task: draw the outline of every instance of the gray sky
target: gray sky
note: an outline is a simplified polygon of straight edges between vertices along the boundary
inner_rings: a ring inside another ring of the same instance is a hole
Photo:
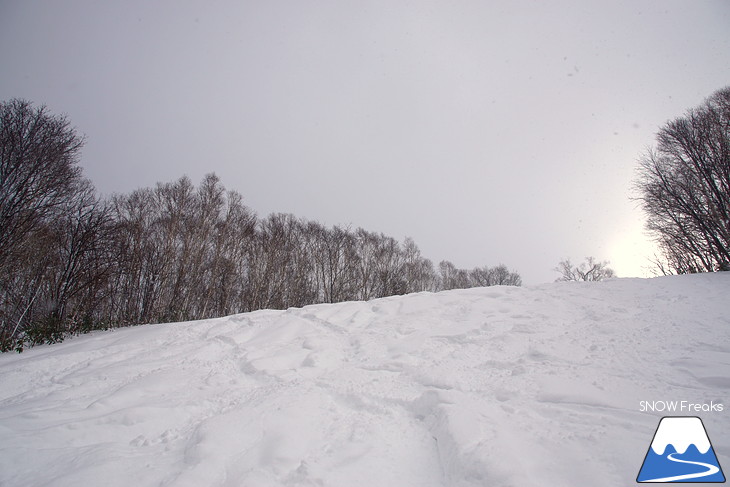
[[[620,276],[643,275],[651,249],[642,233],[643,217],[629,197],[637,158],[651,144],[658,128],[730,82],[730,2],[726,1],[407,1],[193,1],[0,1],[0,100],[21,96],[67,116],[87,138],[81,165],[101,193],[125,192],[188,175],[197,184],[204,173],[217,172],[226,187],[243,193],[246,204],[260,215],[284,211],[327,224],[349,224],[397,237],[412,236],[425,256],[467,268],[502,263],[519,272],[527,284],[553,281],[557,262],[567,256],[578,262],[588,255],[609,260]]]

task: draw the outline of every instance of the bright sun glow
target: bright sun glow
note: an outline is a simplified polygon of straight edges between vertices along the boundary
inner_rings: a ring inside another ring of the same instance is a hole
[[[643,222],[639,221],[627,227],[626,231],[614,237],[609,246],[609,259],[612,267],[619,277],[654,277],[652,261],[651,260],[656,252],[656,246],[647,235],[643,227]]]

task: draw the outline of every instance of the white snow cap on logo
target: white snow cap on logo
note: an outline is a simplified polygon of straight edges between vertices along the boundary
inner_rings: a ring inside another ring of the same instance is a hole
[[[704,454],[710,449],[711,445],[701,421],[698,417],[665,417],[661,421],[651,445],[652,450],[658,455],[662,455],[668,444],[672,444],[679,454],[684,453],[691,444],[695,445],[700,453]]]

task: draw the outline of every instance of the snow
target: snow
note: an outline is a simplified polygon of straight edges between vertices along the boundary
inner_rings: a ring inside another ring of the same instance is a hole
[[[726,411],[685,414],[702,418],[721,463],[730,464],[730,420],[728,415],[730,384],[730,273],[648,279],[619,279],[597,283],[559,283],[530,287],[494,287],[414,295],[276,311],[262,311],[206,321],[143,326],[96,333],[17,354],[0,355],[0,485],[215,486],[609,486],[633,484],[663,412],[640,411],[640,401],[681,401],[723,404]]]
[[[667,446],[672,444],[677,453],[682,454],[686,452],[690,445],[695,445],[700,453],[705,454],[710,449],[711,445],[701,421],[698,417],[667,417],[661,421],[651,445],[652,450],[659,455],[663,455]]]

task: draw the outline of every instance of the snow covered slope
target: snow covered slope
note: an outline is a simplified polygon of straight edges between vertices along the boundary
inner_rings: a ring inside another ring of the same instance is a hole
[[[494,287],[245,314],[213,320],[122,329],[76,338],[61,344],[0,356],[0,485],[109,486],[567,486],[613,486],[633,484],[661,415],[701,415],[721,464],[730,465],[730,273],[647,279],[622,279],[599,283],[559,283],[533,287]],[[722,403],[723,412],[641,412],[640,401],[676,401],[700,404]]]

